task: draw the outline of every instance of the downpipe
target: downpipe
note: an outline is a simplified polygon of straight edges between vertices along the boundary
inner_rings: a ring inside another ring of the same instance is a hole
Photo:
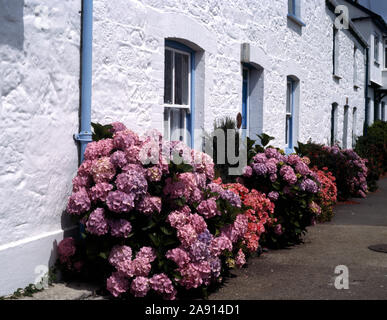
[[[84,159],[84,154],[87,144],[92,141],[91,122],[91,106],[92,84],[92,51],[93,29],[93,0],[82,0],[82,29],[81,52],[81,103],[80,126],[80,132],[74,135],[74,139],[80,143],[80,163],[82,163]]]

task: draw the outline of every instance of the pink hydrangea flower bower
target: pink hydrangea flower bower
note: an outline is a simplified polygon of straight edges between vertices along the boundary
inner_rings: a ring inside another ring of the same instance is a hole
[[[320,183],[316,174],[308,165],[310,161],[295,154],[285,155],[283,151],[273,148],[267,148],[262,152],[255,155],[249,165],[250,169],[245,169],[245,173],[243,177],[243,182],[246,187],[262,192],[274,203],[274,216],[277,220],[266,228],[266,232],[271,233],[265,239],[268,246],[277,247],[286,247],[290,245],[299,243],[303,234],[306,232],[306,228],[315,217],[319,214],[319,209],[312,205],[320,190]]]
[[[209,285],[213,282],[219,282],[223,270],[228,267],[224,264],[225,256],[232,256],[238,266],[242,264],[245,258],[241,251],[242,239],[248,228],[248,220],[242,213],[244,209],[240,196],[229,190],[225,190],[217,183],[213,181],[215,174],[213,161],[208,155],[190,148],[182,142],[174,141],[164,141],[160,133],[152,130],[140,137],[121,123],[115,122],[109,128],[109,138],[89,143],[86,149],[85,158],[73,180],[73,190],[67,205],[67,212],[77,218],[84,227],[82,237],[84,251],[82,260],[76,259],[77,270],[93,267],[94,260],[106,266],[106,287],[113,297],[120,297],[130,295],[140,298],[156,294],[164,299],[171,300],[175,299],[180,291]],[[60,261],[66,264],[75,260],[75,241],[70,239],[59,244]],[[273,172],[277,159],[271,159],[266,170]],[[180,159],[180,163],[175,163],[175,159]]]

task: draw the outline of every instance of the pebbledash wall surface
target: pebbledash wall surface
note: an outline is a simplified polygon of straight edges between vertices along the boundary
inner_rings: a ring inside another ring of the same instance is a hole
[[[276,137],[274,145],[285,149],[286,96],[288,75],[299,82],[296,111],[294,115],[294,139],[305,142],[309,139],[328,144],[330,140],[332,103],[338,103],[336,138],[341,143],[343,138],[344,106],[348,105],[348,148],[352,142],[351,133],[362,134],[364,119],[365,48],[350,30],[339,30],[339,62],[338,77],[332,77],[333,25],[336,16],[327,6],[325,0],[302,1],[299,15],[305,26],[288,16],[288,0],[264,1],[240,0],[233,1],[203,0],[188,1],[180,0],[94,0],[92,111],[92,121],[104,123],[120,120],[135,131],[141,133],[150,128],[163,129],[164,93],[164,45],[166,39],[173,39],[189,46],[196,52],[195,93],[195,127],[211,130],[215,119],[228,115],[234,117],[242,108],[242,80],[241,43],[250,43],[250,65],[258,69],[259,91],[251,92],[250,107],[250,134],[262,131]],[[67,232],[77,231],[64,212],[78,163],[78,150],[72,134],[79,132],[81,0],[0,0],[0,55],[1,59],[0,88],[1,92],[0,107],[0,295],[10,294],[16,289],[35,282],[55,259],[56,245]],[[354,45],[358,48],[356,56],[358,87],[354,89]],[[353,108],[357,109],[357,118],[353,128]]]

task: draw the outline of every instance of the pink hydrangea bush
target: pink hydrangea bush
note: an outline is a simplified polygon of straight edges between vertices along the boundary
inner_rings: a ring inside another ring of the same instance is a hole
[[[361,158],[353,149],[342,149],[336,145],[332,147],[318,144],[311,142],[305,144],[299,143],[297,150],[298,154],[306,156],[310,159],[312,166],[316,166],[319,170],[323,170],[323,168],[327,168],[334,176],[338,194],[338,200],[345,200],[351,197],[360,197],[365,198],[368,191],[367,179],[368,171],[367,164],[369,160]]]
[[[246,258],[241,248],[248,229],[249,220],[243,213],[242,203],[239,195],[212,182],[214,178],[214,163],[208,155],[191,149],[182,142],[172,142],[164,141],[160,133],[152,129],[141,137],[117,122],[110,125],[110,137],[88,144],[85,154],[85,160],[79,168],[76,176],[73,181],[73,192],[68,201],[67,212],[81,223],[84,229],[80,246],[89,269],[96,270],[96,276],[103,279],[105,288],[115,297],[160,297],[164,299],[175,299],[178,294],[188,290],[201,291],[212,284],[217,283],[230,267],[241,267],[246,263]]]
[[[230,190],[239,195],[245,208],[244,214],[248,220],[248,227],[246,232],[243,237],[243,251],[248,254],[253,253],[258,251],[260,246],[259,242],[261,237],[266,231],[266,229],[270,227],[277,222],[277,219],[273,216],[275,204],[270,199],[270,192],[268,197],[264,194],[253,189],[251,191],[240,183],[228,183],[221,186],[225,189]],[[242,262],[241,258],[242,254],[238,251],[238,256]]]
[[[59,262],[66,267],[66,269],[72,273],[80,273],[83,266],[83,262],[80,257],[76,245],[76,240],[72,237],[68,237],[60,241],[57,248],[58,258]]]
[[[316,173],[309,168],[309,158],[302,158],[294,154],[284,156],[283,152],[274,148],[266,148],[264,152],[258,153],[253,157],[251,162],[244,170],[243,182],[247,187],[264,193],[275,204],[274,215],[276,222],[272,224],[262,236],[262,241],[264,245],[271,247],[285,247],[302,242],[302,236],[306,231],[306,227],[314,223],[316,217],[320,211],[315,202],[320,188],[319,180]]]

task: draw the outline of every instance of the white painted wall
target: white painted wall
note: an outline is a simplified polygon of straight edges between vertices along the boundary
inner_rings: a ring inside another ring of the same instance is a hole
[[[330,109],[333,102],[338,102],[338,138],[342,138],[343,116],[347,96],[350,108],[348,125],[349,143],[352,123],[352,108],[357,107],[358,111],[356,131],[361,135],[364,118],[364,51],[359,45],[358,62],[360,88],[353,90],[353,38],[348,31],[340,31],[340,81],[332,78],[332,26],[334,15],[326,8],[325,0],[303,1],[302,17],[307,27],[302,27],[287,19],[287,1],[153,0],[94,0],[93,85],[92,120],[104,123],[119,120],[140,133],[151,127],[162,129],[164,78],[164,38],[183,39],[200,53],[197,77],[197,99],[198,119],[203,119],[196,125],[211,130],[214,119],[227,115],[235,116],[241,110],[242,80],[240,57],[240,46],[244,41],[252,45],[252,61],[264,69],[263,120],[263,131],[276,137],[275,146],[284,147],[286,79],[289,74],[300,78],[299,140],[304,142],[310,139],[327,144],[330,139]],[[34,271],[37,264],[47,265],[54,254],[53,245],[63,237],[62,230],[69,225],[62,216],[71,187],[71,180],[77,168],[77,147],[71,136],[78,131],[80,38],[80,0],[16,0],[10,1],[0,0],[0,23],[5,29],[0,30],[1,77],[0,121],[0,149],[3,155],[0,161],[0,231],[0,295],[10,293],[18,287],[24,287],[35,279]],[[15,261],[19,268],[13,268],[9,261]]]
[[[38,265],[46,265],[53,260],[52,253],[54,241],[63,238],[63,229],[70,224],[62,216],[71,186],[71,180],[77,169],[77,147],[71,136],[78,130],[79,84],[80,16],[81,4],[80,0],[11,0],[0,0],[0,7],[0,185],[0,296],[32,283],[37,276],[34,269]]]
[[[241,109],[242,80],[240,58],[240,46],[242,42],[250,43],[259,52],[257,64],[264,66],[263,131],[276,137],[275,144],[284,148],[286,81],[287,75],[296,75],[300,80],[300,102],[299,139],[304,142],[310,138],[315,141],[328,143],[330,136],[330,107],[333,102],[339,103],[339,124],[341,124],[347,96],[351,108],[358,107],[358,126],[355,130],[361,133],[364,111],[364,49],[358,44],[359,88],[355,91],[353,87],[353,52],[354,40],[348,31],[340,31],[340,81],[332,79],[332,25],[334,16],[326,7],[324,0],[304,2],[302,8],[302,18],[307,26],[301,28],[287,18],[287,1],[263,2],[247,0],[232,2],[210,0],[194,1],[159,1],[155,0],[135,1],[120,1],[94,0],[95,10],[93,97],[93,119],[104,122],[119,118],[136,130],[141,131],[151,127],[162,129],[164,52],[164,39],[168,37],[182,38],[198,45],[204,52],[205,67],[203,101],[205,107],[204,126],[209,131],[212,127],[213,121],[221,115],[235,116]],[[342,137],[342,126],[339,125],[338,137]]]

